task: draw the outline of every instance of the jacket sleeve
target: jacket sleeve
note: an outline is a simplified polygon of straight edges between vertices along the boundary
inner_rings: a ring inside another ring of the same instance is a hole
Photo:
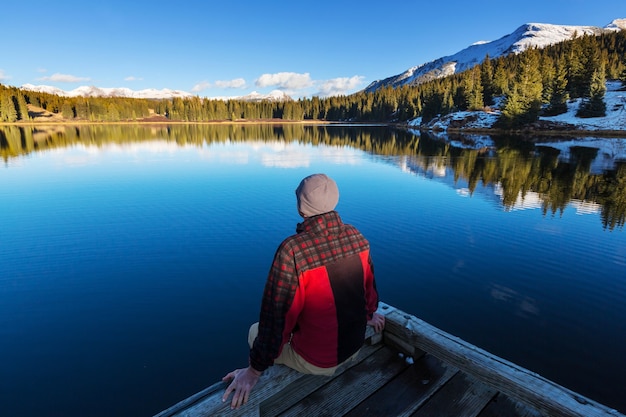
[[[365,295],[366,299],[367,319],[369,320],[373,317],[373,313],[378,309],[378,305],[379,299],[377,290],[376,285],[374,271],[374,266],[370,255],[368,250],[367,260],[367,264],[364,273]]]
[[[277,250],[268,275],[264,290],[259,320],[259,333],[250,351],[250,366],[259,371],[263,371],[273,364],[274,360],[278,357],[286,340],[292,329],[287,329],[288,322],[287,317],[298,287],[298,279],[293,250],[287,240],[281,244]]]

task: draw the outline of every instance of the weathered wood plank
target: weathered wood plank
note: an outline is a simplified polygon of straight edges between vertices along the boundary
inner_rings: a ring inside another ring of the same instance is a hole
[[[183,400],[169,408],[158,413],[153,417],[169,417],[174,416],[198,402],[210,396],[220,392],[223,393],[226,387],[226,384],[222,382],[218,382],[203,390]]]
[[[444,416],[467,417],[476,417],[480,412],[491,400],[498,392],[477,380],[465,374],[457,373],[443,388],[422,407],[413,414],[412,417],[439,417]]]
[[[260,415],[259,410],[259,406],[262,400],[269,397],[289,384],[296,383],[301,378],[307,376],[285,366],[274,366],[264,373],[255,387],[253,393],[250,397],[248,403],[236,410],[230,410],[230,401],[223,403],[222,398],[223,393],[226,388],[226,383],[223,384],[223,389],[217,391],[188,407],[167,416],[178,417],[222,416],[239,417],[257,417]]]
[[[260,407],[260,415],[271,417],[276,416],[283,412],[321,387],[329,382],[330,378],[311,375],[305,375],[304,377],[276,392],[269,398],[261,402]],[[362,347],[356,359],[339,367],[333,376],[335,378],[359,364],[383,347],[379,344],[374,346],[368,345]]]
[[[280,415],[282,417],[300,417],[304,416],[319,417],[325,416],[332,417],[340,416],[353,408],[409,366],[404,359],[398,357],[396,353],[389,349],[381,349],[347,372],[334,379]]]
[[[420,358],[416,359],[415,363],[351,411],[344,416],[349,417],[390,416],[399,417],[406,417],[412,414],[458,372],[458,370],[446,365],[438,359],[430,355],[425,355]]]
[[[618,412],[561,386],[530,371],[489,353],[441,330],[423,321],[385,304],[381,303],[379,311],[387,317],[385,332],[391,333],[424,351],[432,354],[512,398],[528,405],[549,416],[590,417],[624,416]]]
[[[511,417],[543,417],[539,411],[532,409],[521,403],[513,400],[506,396],[500,393],[495,397],[479,415],[478,417],[500,417],[504,416]]]
[[[391,346],[395,348],[406,355],[413,358],[417,358],[423,355],[425,352],[418,348],[409,342],[402,339],[395,334],[389,332],[385,332],[384,338],[385,344]]]

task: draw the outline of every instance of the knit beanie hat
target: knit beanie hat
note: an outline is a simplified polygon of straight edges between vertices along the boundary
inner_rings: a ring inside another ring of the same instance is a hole
[[[328,212],[333,211],[338,202],[339,196],[338,188],[335,182],[330,178],[324,174],[313,174],[303,179],[296,190],[298,212],[304,217],[310,217]]]

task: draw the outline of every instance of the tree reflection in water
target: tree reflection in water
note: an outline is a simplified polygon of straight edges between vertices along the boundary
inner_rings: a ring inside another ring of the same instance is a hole
[[[277,140],[314,145],[347,146],[380,156],[405,157],[409,165],[418,170],[452,170],[455,180],[467,181],[469,194],[473,193],[479,184],[496,187],[501,191],[503,208],[510,209],[531,192],[539,196],[543,213],[561,214],[572,201],[597,204],[600,208],[603,227],[608,230],[623,229],[626,218],[626,161],[611,160],[611,168],[593,172],[593,162],[599,158],[608,158],[605,154],[599,155],[599,148],[571,145],[565,158],[562,151],[535,138],[529,139],[512,136],[454,136],[442,138],[426,133],[416,133],[384,126],[295,124],[183,124],[161,125],[124,124],[110,125],[5,126],[0,129],[0,155],[8,167],[12,159],[39,151],[76,145],[99,146],[110,143],[123,144],[141,141],[162,140],[179,144],[203,146],[215,143],[242,142],[253,140],[272,142]],[[612,139],[623,146],[625,139]]]

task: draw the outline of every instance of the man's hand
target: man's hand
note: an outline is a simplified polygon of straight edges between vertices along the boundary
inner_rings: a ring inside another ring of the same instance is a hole
[[[373,318],[369,320],[368,319],[367,324],[373,327],[376,332],[376,333],[380,333],[383,329],[385,325],[385,316],[377,313],[373,313]]]
[[[237,409],[248,401],[249,395],[252,389],[256,384],[262,372],[259,372],[250,366],[247,368],[234,370],[222,378],[225,383],[232,379],[233,380],[226,390],[221,401],[226,402],[231,392],[234,393],[231,405],[231,409]]]

